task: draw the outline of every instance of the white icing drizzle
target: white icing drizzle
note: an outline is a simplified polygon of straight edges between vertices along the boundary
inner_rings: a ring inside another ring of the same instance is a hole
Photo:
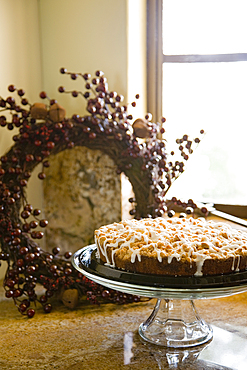
[[[115,254],[122,250],[130,255],[130,259],[133,264],[137,260],[140,262],[143,255],[151,255],[156,257],[160,263],[164,257],[167,257],[168,263],[171,263],[173,258],[180,260],[183,258],[187,260],[192,264],[193,260],[196,264],[197,268],[195,275],[200,276],[202,272],[203,265],[206,259],[215,258],[222,259],[233,258],[232,266],[232,270],[239,271],[240,259],[240,255],[247,255],[247,233],[232,228],[228,225],[224,223],[219,223],[212,221],[206,221],[202,218],[197,219],[191,218],[175,218],[169,219],[159,218],[153,219],[131,220],[123,221],[104,226],[95,231],[95,242],[97,247],[105,258],[108,265],[115,266]],[[111,258],[110,260],[107,251],[109,247],[111,251]],[[235,259],[238,258],[238,261],[235,268]]]
[[[239,271],[240,261],[240,256],[237,257],[238,259],[237,265],[235,271]]]

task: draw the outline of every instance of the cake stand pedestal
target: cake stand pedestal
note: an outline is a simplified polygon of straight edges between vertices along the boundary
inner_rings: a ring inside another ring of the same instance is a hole
[[[197,346],[210,341],[213,336],[213,329],[199,316],[194,303],[194,299],[211,298],[217,298],[231,295],[243,292],[247,290],[247,271],[225,275],[201,277],[171,277],[131,273],[104,265],[96,255],[96,247],[94,244],[83,248],[78,251],[73,255],[72,262],[74,267],[89,279],[108,288],[130,294],[152,298],[157,298],[156,304],[150,316],[139,326],[139,335],[146,341],[153,344],[173,348],[185,348]]]
[[[167,299],[158,299],[153,311],[146,321],[141,324],[139,328],[139,335],[145,340],[151,343],[168,347],[177,348],[185,348],[203,344],[211,340],[213,336],[212,328],[205,322],[200,317],[197,311],[193,300],[183,300],[175,299],[171,300]]]

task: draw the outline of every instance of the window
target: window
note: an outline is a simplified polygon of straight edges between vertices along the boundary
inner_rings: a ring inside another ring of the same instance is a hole
[[[167,118],[165,125],[168,149],[173,149],[176,138],[188,134],[191,138],[196,137],[201,129],[205,129],[206,135],[186,164],[186,170],[172,186],[167,197],[175,196],[185,199],[192,198],[198,201],[233,204],[247,204],[247,173],[245,164],[247,132],[247,23],[245,19],[245,12],[246,4],[245,0],[150,0],[148,4],[148,54],[148,69],[153,71],[154,78],[148,77],[148,89],[152,95],[148,109],[156,114],[155,119],[159,119],[162,114]]]

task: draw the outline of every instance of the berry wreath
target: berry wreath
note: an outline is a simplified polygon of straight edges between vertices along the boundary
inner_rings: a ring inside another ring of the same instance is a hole
[[[80,95],[86,99],[88,114],[83,117],[75,114],[70,118],[66,118],[66,111],[53,99],[49,99],[45,92],[40,92],[40,99],[48,99],[48,105],[41,103],[30,104],[24,96],[24,90],[11,85],[7,88],[12,95],[5,99],[0,96],[0,113],[6,112],[0,116],[0,125],[10,130],[19,127],[19,133],[13,136],[14,144],[7,153],[0,158],[0,260],[7,261],[7,270],[3,283],[6,298],[12,298],[21,314],[33,317],[35,313],[33,306],[38,302],[43,306],[44,312],[48,313],[53,309],[49,299],[56,293],[62,294],[62,302],[69,307],[75,307],[80,296],[85,296],[93,303],[105,302],[126,303],[141,300],[138,297],[109,290],[87,279],[73,268],[70,262],[71,252],[67,252],[61,256],[59,246],[53,249],[52,253],[42,250],[38,242],[44,235],[42,229],[47,226],[48,220],[40,218],[41,210],[33,207],[27,200],[25,189],[35,167],[41,163],[42,171],[37,175],[42,181],[45,177],[45,168],[49,166],[49,156],[76,146],[82,146],[95,150],[100,150],[112,158],[117,167],[117,174],[125,173],[133,187],[134,197],[129,199],[132,206],[130,213],[134,218],[169,216],[173,216],[172,205],[177,204],[190,215],[198,206],[190,199],[186,204],[174,198],[168,202],[165,196],[172,184],[184,170],[184,164],[192,153],[194,147],[201,141],[199,137],[191,141],[187,135],[175,140],[183,160],[179,161],[173,160],[174,152],[167,154],[166,141],[162,138],[165,132],[163,126],[165,119],[161,118],[161,123],[153,123],[151,114],[147,114],[144,119],[138,119],[131,124],[133,118],[128,112],[127,106],[123,104],[123,97],[114,91],[108,91],[107,80],[102,71],[96,71],[95,77],[85,74],[67,72],[66,68],[61,68],[60,73],[69,75],[72,80],[80,78],[86,81],[86,91],[67,91],[61,86],[57,89],[61,93],[69,93],[75,98]],[[38,284],[44,287],[45,293],[39,297],[36,290]],[[17,94],[18,104],[12,94]],[[130,104],[135,107],[136,102]],[[200,210],[205,213],[207,209]],[[205,134],[201,129],[200,134]]]

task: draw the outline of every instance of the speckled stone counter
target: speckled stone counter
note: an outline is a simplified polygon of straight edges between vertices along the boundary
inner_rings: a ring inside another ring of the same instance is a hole
[[[247,359],[247,293],[243,293],[224,298],[199,300],[195,301],[201,317],[213,326],[214,338],[208,345],[185,350],[172,350],[142,342],[138,334],[139,324],[149,316],[155,304],[155,300],[122,306],[107,304],[99,306],[93,306],[85,302],[81,302],[79,307],[72,311],[63,306],[59,302],[55,303],[53,311],[49,314],[44,314],[42,309],[36,309],[36,314],[31,320],[19,314],[12,301],[4,298],[3,290],[1,287],[0,316],[0,325],[1,329],[0,344],[1,351],[0,364],[0,370],[41,369],[80,370],[85,369],[96,370],[141,369],[201,369],[246,369]]]

